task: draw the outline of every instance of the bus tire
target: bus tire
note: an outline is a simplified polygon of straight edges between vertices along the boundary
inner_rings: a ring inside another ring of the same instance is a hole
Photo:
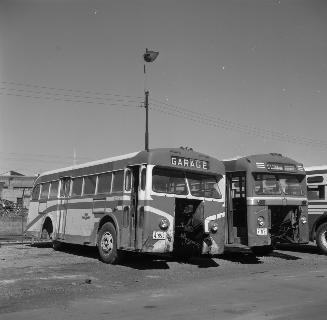
[[[251,249],[254,254],[258,256],[262,256],[269,255],[271,252],[272,254],[273,249],[274,249],[272,245],[265,245],[267,246],[262,246],[252,247]]]
[[[117,234],[115,228],[112,223],[108,222],[103,225],[99,231],[98,236],[97,245],[100,258],[100,260],[104,262],[104,263],[113,264],[117,263],[119,258],[117,248]]]
[[[327,222],[323,223],[318,227],[316,234],[316,243],[318,247],[322,253],[327,254]]]

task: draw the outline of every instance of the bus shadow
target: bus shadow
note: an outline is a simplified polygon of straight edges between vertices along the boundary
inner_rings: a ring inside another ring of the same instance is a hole
[[[276,248],[277,250],[282,251],[289,251],[303,253],[307,253],[320,255],[324,255],[313,242],[308,244],[301,245],[291,244],[278,244]]]
[[[118,264],[135,269],[141,270],[160,269],[170,269],[169,262],[182,264],[186,264],[198,266],[200,268],[206,268],[219,267],[219,264],[212,259],[208,257],[200,257],[194,256],[186,258],[182,258],[172,257],[164,255],[155,255],[138,253],[129,253],[124,253],[122,261]]]
[[[287,254],[286,254],[279,252],[274,251],[268,255],[267,256],[278,258],[285,260],[291,261],[294,260],[301,260],[302,258],[295,256]]]
[[[262,264],[263,262],[255,255],[251,252],[225,252],[224,254],[217,256],[217,258],[223,260],[227,261],[232,262],[243,264]]]

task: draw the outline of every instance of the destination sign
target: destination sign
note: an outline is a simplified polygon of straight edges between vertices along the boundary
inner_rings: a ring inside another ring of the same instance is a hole
[[[296,166],[292,164],[288,164],[272,163],[267,163],[266,167],[267,167],[268,170],[273,171],[280,171],[293,172],[297,171]]]
[[[187,158],[176,156],[171,156],[171,164],[180,167],[193,168],[197,169],[208,170],[209,168],[209,163],[208,161],[195,159]]]

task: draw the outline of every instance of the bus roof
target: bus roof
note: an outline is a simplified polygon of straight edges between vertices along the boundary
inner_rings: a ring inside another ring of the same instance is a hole
[[[271,153],[267,154],[256,154],[238,158],[236,159],[224,161],[226,172],[241,171],[269,172],[279,172],[298,173],[305,174],[304,169],[302,164],[290,158],[281,155],[277,153]]]
[[[317,166],[305,167],[305,169],[306,173],[311,175],[312,174],[326,174],[327,172],[327,165],[319,165],[321,166]]]
[[[36,179],[35,183],[37,183],[56,180],[62,177],[74,177],[118,170],[122,169],[128,166],[144,164],[150,164],[188,170],[192,170],[207,174],[224,174],[225,170],[223,162],[207,155],[185,148],[160,148],[147,151],[141,151],[95,161],[85,163],[59,169],[48,171],[43,173]],[[195,166],[191,166],[191,161],[198,161],[193,163],[199,164],[198,168]],[[173,157],[175,161],[171,161]],[[203,167],[202,165],[207,164]]]

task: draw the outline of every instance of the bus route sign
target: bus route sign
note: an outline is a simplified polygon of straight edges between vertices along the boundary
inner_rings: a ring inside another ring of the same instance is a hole
[[[187,158],[176,156],[171,156],[171,164],[175,166],[182,167],[192,168],[197,169],[208,170],[209,168],[209,162],[205,160],[201,160],[189,158]]]

